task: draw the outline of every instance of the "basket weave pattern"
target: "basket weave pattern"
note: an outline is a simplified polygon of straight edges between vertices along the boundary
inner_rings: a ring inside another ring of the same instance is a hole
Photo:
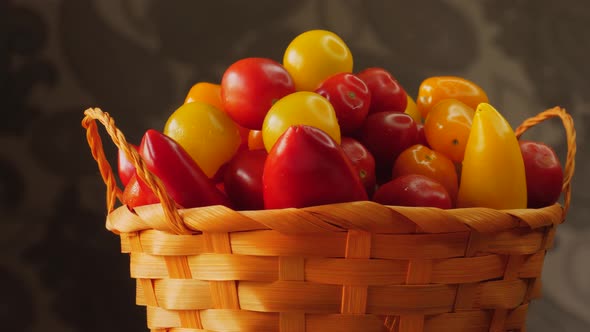
[[[549,118],[558,117],[563,121],[568,141],[568,154],[565,166],[564,203],[540,209],[499,210],[476,208],[443,210],[432,208],[385,206],[369,201],[335,204],[296,209],[237,211],[221,206],[179,209],[165,192],[159,180],[148,171],[136,151],[130,148],[108,114],[96,109],[89,109],[83,122],[89,143],[107,187],[107,229],[120,235],[122,252],[130,254],[130,275],[137,280],[137,304],[147,306],[147,325],[153,332],[238,331],[322,332],[327,331],[371,332],[376,331],[417,332],[436,331],[524,331],[528,302],[540,296],[540,279],[545,253],[552,245],[557,225],[563,222],[569,205],[575,153],[575,132],[571,118],[563,109],[554,108],[526,121],[517,130],[517,136],[534,125]],[[95,120],[102,123],[117,146],[126,151],[136,166],[138,174],[155,192],[162,203],[139,207],[132,211],[125,206],[114,208],[120,191],[103,152]]]

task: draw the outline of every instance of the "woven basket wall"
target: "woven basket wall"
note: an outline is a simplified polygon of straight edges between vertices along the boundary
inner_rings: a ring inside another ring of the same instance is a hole
[[[153,331],[193,332],[197,331],[356,332],[391,331],[402,332],[525,331],[528,302],[540,296],[542,267],[546,251],[552,246],[556,228],[564,219],[569,205],[575,153],[575,132],[571,118],[563,109],[554,108],[526,121],[517,130],[518,136],[532,126],[551,117],[560,117],[563,121],[568,141],[568,156],[565,164],[564,203],[540,209],[498,210],[479,208],[443,210],[439,209],[385,206],[372,202],[355,202],[296,209],[237,211],[221,206],[177,210],[157,178],[148,172],[138,154],[130,148],[110,117],[98,109],[89,109],[83,122],[91,149],[107,186],[107,228],[120,236],[122,252],[130,255],[130,277],[137,279],[137,304],[147,308],[147,325]],[[136,165],[138,173],[155,191],[163,203],[135,208],[133,212],[125,206],[115,207],[120,191],[104,155],[95,119],[103,124],[116,145],[127,152]]]

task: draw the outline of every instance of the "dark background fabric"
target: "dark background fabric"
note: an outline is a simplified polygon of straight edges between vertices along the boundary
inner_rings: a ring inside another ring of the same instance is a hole
[[[515,126],[528,117],[555,105],[565,106],[575,119],[579,147],[572,208],[566,223],[559,228],[555,247],[546,258],[542,299],[532,304],[528,319],[529,331],[590,331],[590,246],[588,150],[585,145],[590,127],[590,67],[587,60],[590,52],[590,13],[584,0],[389,1],[329,0],[280,1],[270,0],[244,1],[35,0],[8,1],[0,1],[0,324],[4,331],[146,331],[145,311],[134,304],[134,283],[129,277],[128,257],[119,253],[118,238],[105,229],[104,187],[88,149],[80,122],[84,108],[98,106],[112,114],[131,142],[138,142],[146,128],[161,129],[168,115],[180,105],[190,86],[197,81],[219,82],[223,69],[237,59],[249,56],[269,57],[280,61],[287,43],[300,32],[314,28],[327,28],[339,34],[352,49],[356,71],[370,65],[388,68],[414,97],[421,80],[432,75],[460,75],[481,84],[494,104]],[[552,121],[528,133],[528,138],[541,140],[553,146],[563,159],[565,153],[564,134],[559,121]],[[115,149],[108,145],[107,153],[114,161]]]

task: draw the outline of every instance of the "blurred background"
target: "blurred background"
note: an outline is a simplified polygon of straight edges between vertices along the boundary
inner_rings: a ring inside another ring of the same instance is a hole
[[[578,154],[573,203],[567,222],[559,228],[555,247],[547,257],[543,277],[544,298],[533,303],[528,319],[529,331],[590,331],[590,265],[589,176],[590,156],[585,145],[590,124],[590,69],[587,59],[590,48],[590,14],[585,0],[387,1],[329,0],[276,1],[272,0],[243,1],[35,0],[0,0],[0,321],[4,331],[146,331],[145,311],[134,304],[135,283],[129,278],[129,257],[119,253],[119,238],[105,230],[104,186],[90,154],[80,122],[84,108],[98,106],[112,114],[129,140],[136,143],[147,128],[161,129],[166,119],[182,102],[190,86],[199,81],[219,82],[224,69],[239,58],[251,56],[268,57],[280,61],[289,41],[303,31],[315,28],[329,29],[340,35],[352,50],[356,71],[368,66],[381,66],[391,71],[414,98],[421,80],[431,75],[458,75],[471,79],[484,88],[493,103],[516,128],[522,120],[552,106],[562,105],[573,115],[578,133]],[[566,150],[563,128],[557,119],[532,130],[526,137],[552,145],[563,159]],[[109,145],[107,152],[113,161],[116,151]]]

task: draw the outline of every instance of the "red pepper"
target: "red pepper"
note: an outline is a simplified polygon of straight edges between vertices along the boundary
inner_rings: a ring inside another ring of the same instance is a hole
[[[119,149],[118,152],[118,171],[119,177],[123,186],[127,186],[128,183],[132,177],[135,173],[135,167],[131,161],[127,157],[127,156],[123,150]],[[136,145],[130,144],[137,152],[138,148]]]
[[[134,208],[138,206],[154,204],[160,201],[150,188],[142,182],[139,182],[135,173],[135,168],[133,168],[134,175],[132,174],[127,183],[123,192],[122,201],[124,204],[131,208]]]
[[[166,190],[173,200],[179,205],[184,208],[188,208],[215,205],[220,205],[231,206],[228,198],[217,188],[212,180],[208,178],[202,170],[184,149],[171,138],[155,130],[149,129],[143,136],[139,149],[139,153],[143,159],[148,169],[161,180]],[[139,187],[147,187],[144,182],[138,177]]]
[[[358,174],[353,165],[341,147],[327,134],[323,131],[314,127],[303,125],[296,125],[289,128],[277,141],[269,153],[264,166],[263,177],[263,187],[264,207],[269,209],[295,207],[299,208],[309,206],[343,202],[367,200],[367,194]]]

